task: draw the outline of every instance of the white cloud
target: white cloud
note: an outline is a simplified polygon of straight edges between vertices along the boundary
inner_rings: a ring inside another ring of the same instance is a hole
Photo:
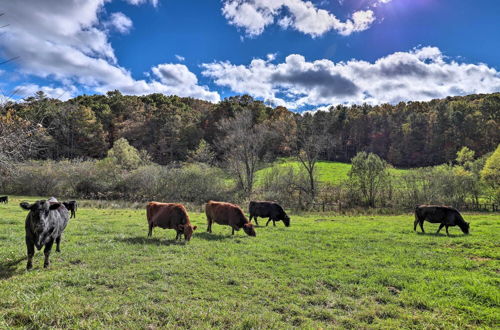
[[[114,28],[115,29],[119,32],[124,34],[129,32],[132,27],[133,24],[130,18],[120,12],[116,12],[111,14],[109,21],[106,25],[107,25]]]
[[[182,62],[185,61],[185,57],[184,57],[180,55],[178,55],[176,54],[175,56],[177,60]]]
[[[366,30],[373,23],[375,19],[373,11],[369,10],[363,10],[354,12],[350,18],[343,22],[339,20],[336,16],[326,10],[317,8],[312,2],[300,0],[225,0],[222,10],[223,15],[229,22],[229,23],[245,30],[247,36],[256,36],[262,33],[267,26],[273,24],[277,18],[277,24],[284,29],[292,28],[303,33],[316,37],[320,36],[330,31],[334,30],[343,35],[349,35],[355,32]]]
[[[12,1],[1,0],[2,11],[6,13],[2,18],[2,23],[9,24],[0,37],[0,55],[6,58],[20,56],[16,63],[21,74],[40,77],[69,85],[83,86],[87,89],[102,92],[117,89],[129,94],[142,94],[154,92],[173,93],[172,87],[157,80],[135,80],[129,71],[119,65],[112,46],[108,38],[107,32],[110,22],[115,22],[114,27],[123,32],[131,28],[132,22],[125,15],[111,16],[111,20],[107,20],[103,7],[108,0],[69,0],[65,1],[53,0],[34,0]],[[194,86],[192,84],[187,86],[177,85],[175,90],[179,96],[190,96],[217,102],[220,98],[217,92],[210,92],[205,86]],[[147,1],[128,1],[137,5]],[[157,1],[150,1],[153,5],[157,5]]]
[[[124,0],[127,2],[133,5],[141,5],[149,2],[150,3],[155,7],[157,7],[159,0]]]
[[[39,91],[43,91],[48,97],[53,98],[59,99],[65,101],[77,95],[77,88],[74,86],[57,87],[47,86],[40,86],[36,84],[22,84],[24,85],[17,86],[15,90],[15,96],[22,98],[26,98],[27,97],[32,96]]]
[[[437,47],[423,47],[407,52],[397,52],[381,58],[372,63],[354,59],[347,62],[334,62],[325,59],[308,62],[303,56],[295,54],[287,56],[284,63],[274,64],[262,59],[253,59],[249,65],[237,65],[227,62],[218,62],[203,64],[203,75],[212,78],[217,85],[227,87],[238,93],[246,93],[265,100],[276,105],[285,105],[293,109],[309,106],[317,106],[344,103],[350,104],[367,102],[371,104],[390,103],[412,100],[427,100],[454,95],[461,95],[473,93],[487,93],[500,91],[500,73],[484,64],[474,64],[460,63],[447,59]]]

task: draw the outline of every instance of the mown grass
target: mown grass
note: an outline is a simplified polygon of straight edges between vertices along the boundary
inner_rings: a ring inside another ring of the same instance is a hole
[[[33,271],[25,272],[24,220],[26,213],[13,200],[8,206],[0,205],[0,327],[58,328],[196,328],[419,328],[493,328],[499,326],[500,218],[499,214],[464,214],[471,223],[471,235],[463,236],[457,227],[451,229],[452,236],[414,233],[412,215],[347,217],[329,214],[292,215],[292,226],[286,229],[280,222],[276,227],[259,227],[255,238],[245,236],[242,231],[231,237],[229,227],[214,225],[214,234],[206,234],[204,214],[191,213],[192,222],[200,227],[188,244],[174,242],[175,232],[156,229],[152,238],[146,238],[147,226],[144,211],[131,209],[101,209],[81,208],[69,224],[64,236],[61,253],[53,252],[51,269],[42,269],[43,253],[36,252]],[[434,232],[438,226],[426,223],[428,233]]]
[[[348,174],[352,164],[345,163],[326,161],[318,161],[316,167],[318,178],[319,181],[325,183],[338,184],[348,179]],[[291,167],[298,171],[303,165],[296,160],[284,158],[285,159],[280,159],[269,166],[257,171],[256,176],[256,182],[257,186],[261,185],[264,176],[274,168],[278,168]],[[390,173],[394,175],[399,175],[408,171],[410,171],[406,169],[390,168]]]

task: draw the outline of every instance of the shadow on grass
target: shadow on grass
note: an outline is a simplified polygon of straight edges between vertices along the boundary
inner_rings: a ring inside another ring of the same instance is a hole
[[[225,235],[210,233],[206,232],[202,232],[202,233],[197,234],[192,238],[198,238],[203,239],[209,241],[220,241],[224,240],[231,239],[232,235]]]
[[[4,262],[0,263],[0,279],[8,279],[16,274],[17,270],[17,265],[21,262],[27,259],[27,257],[25,256],[12,261]]]
[[[444,237],[451,237],[449,238],[462,237],[467,236],[469,235],[461,234],[453,234],[447,235],[442,233],[428,232],[423,233],[421,232],[417,232],[418,235],[427,236]]]
[[[186,242],[183,240],[179,241],[179,240],[170,239],[170,240],[166,239],[142,237],[130,237],[126,238],[119,238],[115,240],[117,241],[129,244],[146,245],[144,244],[153,245],[163,245],[167,246],[174,245],[185,245]]]

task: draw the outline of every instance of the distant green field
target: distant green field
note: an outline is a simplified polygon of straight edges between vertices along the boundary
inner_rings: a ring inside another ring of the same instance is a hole
[[[325,161],[318,161],[316,166],[319,181],[327,183],[337,184],[349,178],[348,177],[348,173],[351,167],[351,164],[345,163]],[[302,164],[296,160],[286,159],[280,159],[274,163],[270,166],[262,169],[258,171],[256,175],[256,181],[258,186],[261,181],[263,176],[274,168],[292,167],[297,170],[301,168]],[[392,168],[389,171],[393,174],[398,174],[406,172],[408,170]]]
[[[496,328],[500,323],[500,248],[500,214],[464,214],[466,220],[471,222],[471,235],[465,236],[455,227],[450,229],[451,237],[431,234],[438,226],[426,223],[427,234],[414,233],[412,215],[347,217],[328,214],[291,214],[291,227],[285,228],[281,222],[275,227],[257,227],[257,237],[248,237],[241,231],[232,237],[230,228],[214,225],[212,234],[205,233],[205,215],[191,212],[192,221],[199,227],[189,244],[174,242],[175,232],[156,229],[152,238],[147,238],[147,226],[144,210],[80,208],[75,219],[71,219],[63,238],[61,253],[53,252],[51,269],[43,269],[43,253],[36,252],[33,271],[25,272],[24,219],[27,213],[18,207],[19,200],[11,199],[11,203],[0,207],[0,328],[118,328],[133,329],[182,328],[236,328],[240,329],[329,328]]]

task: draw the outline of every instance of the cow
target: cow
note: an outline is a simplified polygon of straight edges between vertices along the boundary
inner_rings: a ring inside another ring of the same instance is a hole
[[[77,201],[73,200],[68,202],[63,202],[64,206],[66,207],[69,212],[70,210],[70,218],[76,218],[76,213],[78,206]]]
[[[286,213],[280,205],[274,202],[262,201],[251,201],[249,204],[249,211],[250,217],[249,219],[251,222],[253,217],[257,226],[258,224],[257,218],[260,217],[265,218],[269,218],[266,224],[267,227],[271,220],[274,227],[276,221],[283,221],[286,227],[290,227],[290,219]]]
[[[44,268],[49,267],[50,263],[49,257],[54,241],[56,242],[56,251],[60,252],[60,245],[62,233],[66,227],[69,220],[69,213],[65,206],[54,198],[47,200],[39,200],[32,204],[26,202],[20,203],[20,207],[29,212],[26,218],[25,225],[27,253],[28,255],[27,270],[33,268],[32,261],[35,251],[35,246],[39,251],[45,245],[44,253],[45,257],[44,264]]]
[[[459,226],[464,234],[469,234],[470,223],[464,221],[464,220],[460,213],[454,208],[446,206],[428,205],[420,205],[416,207],[415,212],[414,230],[415,232],[418,224],[424,234],[423,222],[426,220],[431,223],[441,223],[436,233],[437,235],[443,227],[446,227],[446,232],[449,236],[448,227],[453,226]]]
[[[194,231],[198,227],[192,225],[186,210],[182,204],[174,203],[169,203],[149,202],[146,208],[147,214],[147,219],[149,227],[148,237],[152,236],[153,227],[159,227],[165,229],[173,229],[177,231],[176,239],[182,239],[183,234],[186,241],[190,240]]]
[[[212,233],[212,226],[213,222],[217,223],[221,225],[227,225],[232,227],[232,235],[234,235],[235,230],[238,231],[242,228],[247,235],[256,237],[256,233],[254,227],[250,222],[245,216],[241,208],[234,204],[222,202],[209,201],[205,206],[205,210],[207,218],[208,227],[207,228],[207,232]]]
[[[3,196],[1,197],[0,198],[0,203],[8,204],[8,196]]]

